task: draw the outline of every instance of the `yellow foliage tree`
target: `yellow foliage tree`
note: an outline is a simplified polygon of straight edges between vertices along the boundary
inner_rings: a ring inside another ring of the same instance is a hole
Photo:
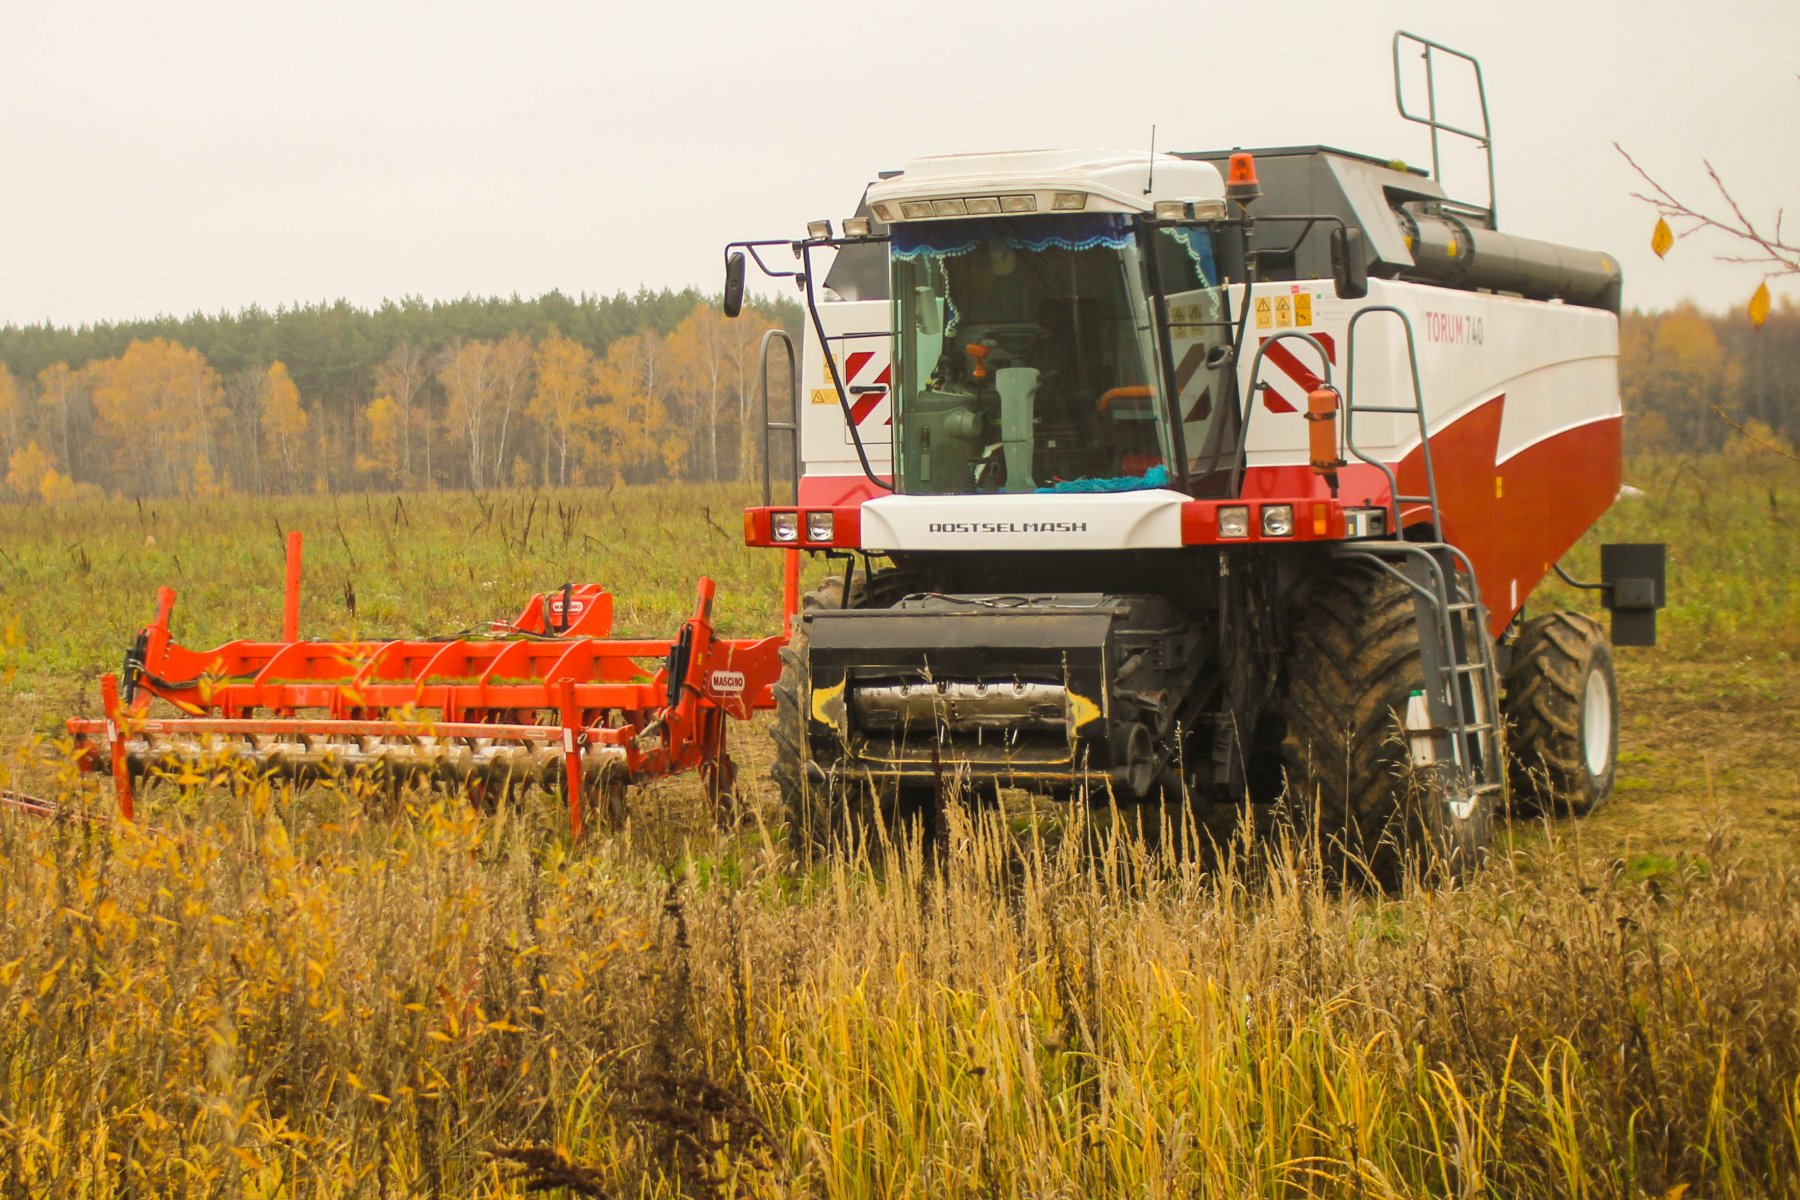
[[[9,492],[15,497],[23,501],[30,501],[41,497],[40,489],[46,475],[54,470],[54,465],[50,455],[33,440],[16,450],[9,456],[6,482]]]
[[[367,453],[357,459],[358,470],[374,475],[379,483],[403,486],[406,471],[407,441],[406,425],[407,413],[394,395],[382,393],[365,408],[365,420],[367,428]]]
[[[595,387],[604,400],[591,411],[589,426],[597,461],[607,478],[622,477],[628,482],[644,482],[661,474],[678,475],[689,445],[672,420],[668,402],[670,389],[664,339],[653,330],[648,329],[614,341],[596,370]]]
[[[78,485],[68,476],[52,468],[45,474],[39,485],[39,495],[48,504],[60,504],[81,498],[84,489],[91,485]]]
[[[192,486],[182,465],[193,463],[198,454],[212,462],[215,429],[229,413],[223,404],[223,390],[219,377],[198,351],[164,339],[133,341],[119,358],[95,362],[86,369],[98,423],[114,445],[125,471],[144,492],[180,493]]]
[[[396,437],[398,449],[398,468],[391,472],[394,482],[401,487],[410,486],[413,475],[411,456],[413,422],[412,407],[429,376],[423,351],[411,342],[401,342],[376,369],[375,379],[377,395],[389,397],[396,411]]]
[[[536,379],[529,411],[544,431],[544,477],[562,486],[568,485],[571,450],[580,442],[582,422],[592,403],[595,391],[595,362],[593,354],[582,344],[564,336],[554,325],[538,345],[535,354]],[[553,472],[550,465],[553,456],[555,460]]]
[[[54,416],[61,443],[61,459],[64,470],[71,472],[75,471],[71,434],[72,410],[80,389],[79,376],[64,362],[58,362],[38,372],[38,392],[41,405]]]
[[[264,454],[272,469],[279,469],[285,491],[294,492],[300,471],[303,437],[310,420],[301,403],[299,391],[284,363],[276,360],[268,369],[259,385],[258,406]]]
[[[5,439],[4,448],[9,455],[19,450],[23,424],[22,405],[15,378],[4,363],[0,363],[0,435]]]

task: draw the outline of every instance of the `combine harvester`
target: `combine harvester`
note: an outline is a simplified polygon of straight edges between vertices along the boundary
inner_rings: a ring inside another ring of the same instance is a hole
[[[387,778],[560,786],[579,830],[585,796],[688,766],[706,768],[715,794],[730,782],[722,718],[774,707],[777,781],[796,848],[809,854],[932,809],[951,782],[979,803],[1015,786],[1047,794],[1231,806],[1287,799],[1322,839],[1389,878],[1412,850],[1438,853],[1455,871],[1480,856],[1508,777],[1501,739],[1511,723],[1515,791],[1585,813],[1609,797],[1617,742],[1616,692],[1605,635],[1577,613],[1524,614],[1531,591],[1611,503],[1620,487],[1619,268],[1610,256],[1520,238],[1497,230],[1488,126],[1467,130],[1408,110],[1400,85],[1403,52],[1424,55],[1427,80],[1464,54],[1400,33],[1393,46],[1400,113],[1431,128],[1433,174],[1326,147],[1163,154],[1058,151],[920,159],[872,184],[839,236],[822,220],[803,238],[728,246],[725,310],[740,307],[748,261],[799,284],[809,313],[800,348],[779,331],[764,339],[765,503],[745,513],[747,543],[787,551],[790,636],[743,643],[713,639],[704,584],[696,617],[670,642],[605,642],[597,588],[537,599],[496,641],[339,646],[296,641],[292,611],[282,643],[237,643],[197,655],[169,642],[167,592],[98,722],[71,722],[128,801],[132,780],[218,752],[213,739],[233,739],[266,770],[373,769]],[[1619,643],[1649,643],[1663,595],[1661,546],[1607,546],[1599,587]],[[1487,203],[1453,201],[1437,180],[1439,138],[1473,137],[1489,162]],[[767,450],[789,440],[797,470],[790,503],[772,504]],[[797,551],[841,564],[801,605]],[[781,353],[797,385],[772,414],[768,367]],[[665,659],[654,681],[634,680],[632,660]],[[153,717],[153,697],[183,714]]]
[[[1324,843],[1390,879],[1413,851],[1437,854],[1453,872],[1480,857],[1507,781],[1502,727],[1511,724],[1515,794],[1587,813],[1609,798],[1617,743],[1616,687],[1605,633],[1586,615],[1524,612],[1530,593],[1617,496],[1622,468],[1617,362],[1621,275],[1613,258],[1498,231],[1485,97],[1475,60],[1409,34],[1395,35],[1393,65],[1401,115],[1430,127],[1433,173],[1322,146],[1175,154],[1062,151],[922,158],[870,185],[854,218],[810,223],[805,241],[735,243],[726,250],[726,311],[740,304],[747,262],[800,283],[810,314],[793,419],[764,422],[791,440],[798,473],[792,500],[747,514],[751,545],[804,548],[839,559],[842,571],[809,597],[775,689],[778,780],[799,849],[812,851],[928,809],[949,776],[978,799],[1004,788],[1227,806],[1287,800]],[[1663,595],[1662,546],[1606,546],[1599,588],[1619,644],[1648,644]],[[1439,138],[1471,137],[1487,157],[1487,203],[1457,202],[1439,183]],[[1453,64],[1471,79],[1480,128],[1445,123],[1433,83]],[[1407,108],[1402,67],[1423,65],[1426,116]],[[774,333],[764,353],[795,352]]]

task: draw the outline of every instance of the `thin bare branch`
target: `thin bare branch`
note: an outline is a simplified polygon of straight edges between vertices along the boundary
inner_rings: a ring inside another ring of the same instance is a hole
[[[1683,201],[1654,177],[1616,141],[1615,148],[1650,189],[1650,193],[1632,192],[1633,198],[1652,206],[1663,218],[1685,225],[1674,235],[1680,240],[1703,230],[1712,230],[1739,241],[1748,242],[1764,252],[1761,256],[1717,255],[1718,261],[1766,268],[1768,276],[1800,274],[1800,246],[1784,243],[1782,230],[1784,211],[1776,210],[1773,235],[1765,235],[1744,210],[1709,160],[1702,160],[1709,178],[1730,211],[1729,219],[1714,216]]]

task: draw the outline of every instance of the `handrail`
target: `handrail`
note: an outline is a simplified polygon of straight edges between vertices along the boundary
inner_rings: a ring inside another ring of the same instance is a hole
[[[769,329],[763,336],[759,346],[761,396],[764,428],[762,442],[762,485],[763,507],[770,507],[772,490],[771,434],[778,432],[790,433],[794,485],[793,503],[798,504],[798,484],[801,469],[799,431],[799,385],[796,354],[792,337],[782,328]],[[781,422],[771,421],[770,408],[769,369],[770,347],[776,340],[780,342],[786,354],[789,374],[789,420]]]

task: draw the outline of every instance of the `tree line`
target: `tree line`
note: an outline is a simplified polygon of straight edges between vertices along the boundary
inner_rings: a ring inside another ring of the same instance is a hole
[[[0,491],[15,500],[53,502],[86,495],[200,495],[360,489],[595,484],[679,478],[732,479],[752,468],[760,451],[757,347],[767,329],[798,327],[798,306],[783,301],[727,321],[713,299],[690,289],[627,295],[388,302],[371,311],[340,303],[66,328],[46,325],[0,327]]]
[[[1800,377],[1800,305],[1789,301],[1769,311],[1759,329],[1738,314],[1713,317],[1686,303],[1663,313],[1628,312],[1621,322],[1621,377],[1629,453],[1704,453],[1758,442],[1787,454],[1800,439],[1800,403],[1796,403],[1795,380]]]

